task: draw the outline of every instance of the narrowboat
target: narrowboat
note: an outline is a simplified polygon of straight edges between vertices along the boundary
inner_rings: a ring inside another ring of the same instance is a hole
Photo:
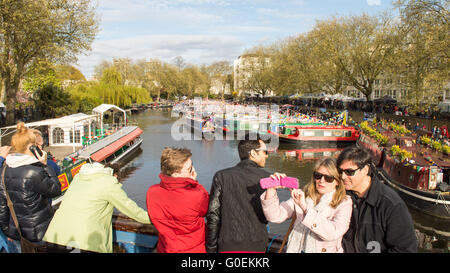
[[[359,136],[359,132],[353,126],[335,125],[312,124],[298,123],[286,123],[278,126],[274,128],[273,125],[269,133],[278,137],[279,137],[280,142],[291,143],[321,142],[340,142],[355,143]]]
[[[370,127],[365,122],[362,126],[363,130],[357,142],[357,145],[367,150],[372,156],[377,175],[383,183],[394,189],[405,202],[411,207],[422,212],[438,218],[446,219],[450,219],[450,188],[449,184],[450,174],[450,159],[448,155],[439,151],[424,143],[420,144],[417,142],[423,138],[406,131],[402,133],[395,132],[386,127],[378,126]]]
[[[214,135],[215,129],[211,119],[209,118],[204,118],[203,116],[199,117],[193,116],[189,114],[184,117],[185,120],[184,125],[191,130],[191,133],[197,134],[201,136],[206,136],[210,137]]]
[[[278,152],[283,154],[288,157],[295,157],[299,160],[301,161],[306,160],[312,160],[312,161],[325,157],[335,157],[335,159],[344,148],[336,147],[323,147],[321,148],[316,148],[294,149],[282,149],[278,150]]]

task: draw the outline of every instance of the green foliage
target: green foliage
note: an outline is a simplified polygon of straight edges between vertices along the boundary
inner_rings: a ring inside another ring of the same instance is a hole
[[[66,92],[61,88],[50,83],[50,84],[42,87],[35,91],[33,99],[36,106],[41,112],[43,118],[51,118],[58,117],[66,115],[73,113],[72,102],[70,94]]]
[[[412,153],[400,148],[398,145],[393,145],[390,150],[391,154],[396,157],[400,158],[401,161],[412,158]]]
[[[399,134],[410,134],[411,132],[411,131],[401,126],[397,125],[394,123],[389,123],[389,128],[393,130],[395,132]]]
[[[365,121],[361,123],[360,126],[363,131],[364,132],[376,140],[382,146],[387,144],[389,140],[389,137],[385,136],[378,132],[374,129],[369,126],[367,121]]]
[[[432,144],[431,143],[431,139],[425,136],[423,136],[419,138],[421,143],[425,144],[426,145]]]
[[[442,148],[442,152],[446,154],[450,154],[450,147],[446,145],[443,145]]]

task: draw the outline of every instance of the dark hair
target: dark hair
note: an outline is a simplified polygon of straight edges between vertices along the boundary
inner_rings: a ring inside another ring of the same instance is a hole
[[[261,144],[260,142],[261,138],[259,134],[260,133],[247,133],[244,139],[239,141],[238,148],[239,156],[241,160],[244,160],[249,158],[251,150],[257,149],[260,148]]]
[[[171,176],[174,173],[180,171],[187,160],[193,156],[190,150],[185,148],[177,148],[167,147],[162,151],[161,160],[161,173],[167,176]]]
[[[108,163],[104,166],[106,167],[110,167],[109,168],[113,169],[113,174],[111,175],[117,175],[117,177],[120,177],[120,165],[117,163]]]
[[[350,161],[357,165],[360,169],[365,167],[367,165],[369,166],[369,170],[368,175],[371,176],[372,170],[372,158],[370,154],[370,153],[363,149],[355,146],[347,148],[345,150],[341,152],[337,159],[337,163],[338,169],[344,161]]]

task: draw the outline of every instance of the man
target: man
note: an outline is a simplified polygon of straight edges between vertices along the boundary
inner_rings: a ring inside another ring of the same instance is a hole
[[[260,200],[260,196],[264,191],[259,184],[260,179],[268,177],[272,175],[264,169],[267,157],[268,157],[266,144],[260,139],[259,134],[254,135],[247,134],[244,140],[241,140],[238,145],[239,156],[241,161],[234,167],[218,171],[214,176],[210,194],[210,199],[207,217],[206,249],[208,253],[222,252],[265,252],[268,239],[268,235],[266,225],[268,223],[264,215]]]
[[[208,209],[209,195],[202,185],[196,181],[197,174],[191,159],[192,155],[189,149],[171,148],[165,148],[162,153],[161,158],[161,166],[160,183],[152,186],[148,189],[146,201],[148,210],[149,217],[159,233],[157,248],[158,253],[205,253],[205,216]]]
[[[337,162],[338,169],[344,182],[347,192],[353,199],[353,208],[352,217],[349,229],[343,238],[342,244],[345,252],[355,252],[359,253],[374,252],[417,252],[417,241],[411,216],[404,202],[395,191],[379,181],[371,168],[371,155],[366,151],[357,147],[351,147],[344,150],[339,156]]]

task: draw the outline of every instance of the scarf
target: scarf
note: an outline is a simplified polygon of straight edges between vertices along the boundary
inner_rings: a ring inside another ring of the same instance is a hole
[[[318,240],[317,236],[313,233],[311,233],[311,230],[302,223],[299,219],[295,225],[291,234],[289,237],[287,248],[287,253],[316,253],[316,241]],[[314,209],[319,212],[321,212],[328,208],[332,200],[335,190],[322,196],[318,204],[314,206],[314,201],[309,197],[306,198],[307,209]],[[295,203],[296,210],[301,210]]]

